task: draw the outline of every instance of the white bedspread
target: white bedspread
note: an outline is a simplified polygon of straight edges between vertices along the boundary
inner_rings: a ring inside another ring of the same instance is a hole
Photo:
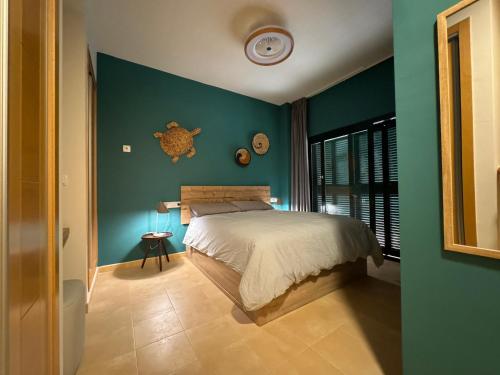
[[[192,219],[185,235],[183,243],[223,262],[243,276],[239,288],[243,304],[248,311],[257,310],[285,292],[292,285],[301,281],[311,275],[318,275],[321,270],[330,269],[336,265],[371,255],[377,265],[382,264],[383,258],[377,239],[366,224],[348,217],[323,214],[266,210],[211,215]]]

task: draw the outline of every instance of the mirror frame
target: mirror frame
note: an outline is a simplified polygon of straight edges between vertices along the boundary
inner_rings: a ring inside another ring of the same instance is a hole
[[[451,111],[449,100],[448,47],[448,33],[447,18],[480,0],[463,0],[437,15],[437,31],[439,74],[440,118],[441,137],[442,189],[443,221],[444,245],[444,250],[469,254],[492,258],[500,259],[500,249],[498,250],[458,244],[454,242],[455,219],[456,215],[455,208],[455,201],[453,191],[454,171],[452,157],[453,127],[451,120]],[[497,178],[500,183],[500,168],[497,172]],[[500,202],[496,203],[500,206]]]

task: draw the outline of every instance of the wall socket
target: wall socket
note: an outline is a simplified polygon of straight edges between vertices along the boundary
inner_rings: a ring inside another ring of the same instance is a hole
[[[125,153],[130,153],[131,151],[131,146],[129,145],[123,145],[122,147],[122,151]]]

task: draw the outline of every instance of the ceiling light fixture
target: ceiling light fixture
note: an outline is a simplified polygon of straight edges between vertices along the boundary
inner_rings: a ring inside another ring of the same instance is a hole
[[[289,57],[293,50],[294,46],[294,41],[290,32],[278,26],[265,26],[253,31],[248,37],[245,44],[245,54],[249,60],[256,64],[266,66],[280,63]]]

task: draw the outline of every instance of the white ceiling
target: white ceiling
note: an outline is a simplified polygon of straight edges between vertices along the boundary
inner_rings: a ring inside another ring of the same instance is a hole
[[[336,83],[387,58],[392,55],[392,0],[168,0],[90,0],[88,15],[89,39],[91,49],[201,82],[276,104],[291,102],[301,97],[315,94]],[[273,24],[285,27],[294,35],[295,49],[289,59],[278,65],[265,67],[256,65],[247,60],[244,53],[244,42],[248,34],[254,29],[269,24]]]

